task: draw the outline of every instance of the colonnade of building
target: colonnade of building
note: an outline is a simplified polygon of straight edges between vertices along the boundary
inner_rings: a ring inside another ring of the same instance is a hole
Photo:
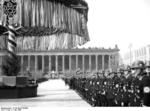
[[[87,55],[57,55],[36,55],[32,54],[34,55],[19,55],[19,56],[21,63],[21,72],[23,73],[27,71],[28,68],[31,72],[38,72],[36,71],[46,72],[50,72],[52,71],[65,73],[63,72],[70,72],[78,70],[80,70],[84,72],[88,72],[99,71],[110,69],[112,68],[111,65],[112,60],[111,59],[111,55],[97,55],[99,54],[93,55],[95,54]],[[5,56],[0,56],[0,64],[2,64],[3,58]]]
[[[76,71],[78,69],[84,72],[88,71],[91,72],[95,71],[106,70],[111,68],[111,64],[110,57],[109,55],[24,55],[20,56],[20,58],[22,67],[21,72],[25,72],[28,69],[30,69],[30,71],[35,71],[49,72],[53,71],[58,72],[66,72]]]
[[[31,70],[29,71],[35,75],[42,74],[46,73],[55,72],[59,74],[66,74],[75,73],[78,69],[80,72],[87,73],[92,73],[104,71],[110,70],[108,71],[116,71],[118,67],[119,61],[119,50],[118,48],[110,49],[100,49],[96,48],[94,49],[67,49],[61,50],[41,51],[17,51],[17,55],[19,56],[21,66],[21,70],[20,73],[23,74],[27,73],[27,70]],[[0,51],[0,75],[2,74],[1,71],[1,67],[3,59],[7,53],[3,51]]]

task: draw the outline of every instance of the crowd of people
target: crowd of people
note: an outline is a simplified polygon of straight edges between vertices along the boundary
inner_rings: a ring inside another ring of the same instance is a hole
[[[133,67],[127,67],[127,69],[120,69],[119,71],[115,72],[111,72],[107,73],[103,72],[101,73],[97,73],[97,76],[93,77],[79,77],[63,78],[66,84],[67,86],[68,84],[70,88],[74,90],[85,100],[90,104],[93,106],[129,106],[133,107],[134,106],[138,107],[143,106],[150,106],[150,74],[149,70],[150,66],[146,66],[142,61],[137,61],[139,62],[135,63]]]

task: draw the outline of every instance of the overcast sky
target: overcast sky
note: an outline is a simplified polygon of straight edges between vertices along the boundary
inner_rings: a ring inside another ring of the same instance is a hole
[[[112,48],[117,44],[120,49],[121,54],[123,54],[129,50],[129,44],[132,44],[132,47],[139,47],[144,46],[150,44],[150,0],[86,0],[88,3],[89,7],[89,11],[88,18],[89,16],[88,26],[90,37],[91,40],[83,46],[81,47],[87,47],[91,46],[92,47],[103,47],[107,48],[112,47]]]

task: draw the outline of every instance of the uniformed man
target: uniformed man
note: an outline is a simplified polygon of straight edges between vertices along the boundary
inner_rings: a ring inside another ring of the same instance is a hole
[[[124,75],[126,79],[127,78],[131,75],[131,67],[129,66],[128,65],[124,71]]]
[[[113,80],[114,79],[110,78],[108,79],[107,80],[107,90],[106,95],[108,103],[108,106],[115,106],[115,94],[113,93],[114,91],[113,84]]]
[[[145,66],[145,71],[147,74],[147,76],[150,76],[150,63],[146,63],[148,64]]]
[[[136,61],[134,64],[134,65],[133,69],[135,70],[134,75],[135,78],[134,78],[132,82],[133,82],[133,87],[134,85],[133,89],[135,97],[134,98],[134,104],[132,105],[136,106],[140,106],[143,101],[143,103],[144,105],[147,97],[147,92],[146,94],[144,90],[145,86],[147,89],[146,83],[147,85],[147,79],[145,69],[145,65],[143,61]],[[136,89],[135,89],[138,85],[140,87]],[[139,89],[139,93],[138,91]]]
[[[144,74],[144,75],[141,81],[142,82],[142,86],[143,90],[142,89],[143,95],[143,105],[146,106],[150,106],[150,77],[149,72],[150,74],[149,70],[150,66],[148,64],[146,67],[146,73],[148,74]]]
[[[117,75],[120,79],[124,74],[124,72],[122,68],[119,68],[117,72]]]

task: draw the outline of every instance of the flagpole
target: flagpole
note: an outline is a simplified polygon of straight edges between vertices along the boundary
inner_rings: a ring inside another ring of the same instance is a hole
[[[131,42],[129,46],[130,54],[130,67],[132,64],[132,58],[131,55],[132,57],[131,50],[132,46]]]

